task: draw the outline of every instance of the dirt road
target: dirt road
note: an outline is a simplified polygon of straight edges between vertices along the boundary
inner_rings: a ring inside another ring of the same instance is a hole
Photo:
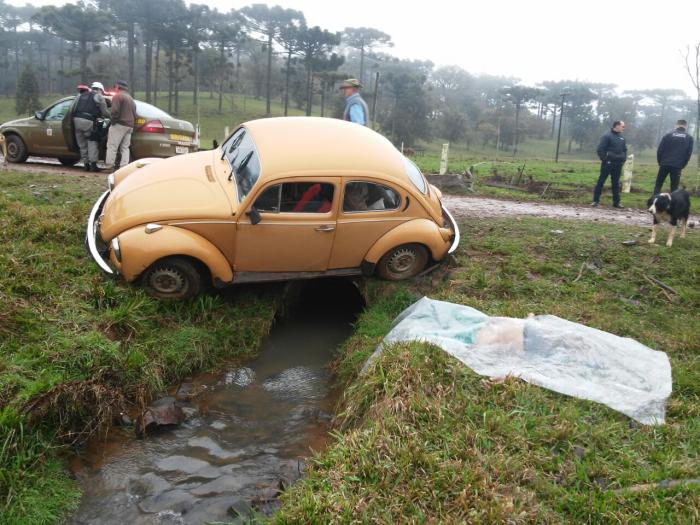
[[[458,217],[513,217],[532,216],[570,220],[579,220],[638,226],[650,226],[653,222],[647,210],[632,208],[617,209],[603,206],[596,208],[592,208],[588,206],[564,204],[549,204],[537,202],[504,200],[471,196],[456,196],[444,195],[443,200],[446,207]],[[696,215],[691,215],[689,223],[700,224],[700,217]]]
[[[637,226],[651,226],[651,218],[645,210],[633,208],[615,209],[608,206],[593,208],[588,206],[565,204],[551,204],[528,201],[518,201],[497,199],[474,196],[456,196],[444,194],[443,200],[446,206],[456,217],[518,217],[531,216],[570,220],[579,220]],[[26,163],[20,164],[6,164],[3,169],[36,173],[41,172],[56,174],[83,174],[97,177],[101,174],[86,174],[80,165],[71,168],[60,165],[56,160],[30,157]],[[689,223],[700,224],[700,215],[691,215]],[[3,160],[0,154],[0,166]]]

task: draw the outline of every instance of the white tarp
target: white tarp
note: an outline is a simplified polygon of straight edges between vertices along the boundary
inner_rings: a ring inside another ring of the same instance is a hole
[[[665,402],[673,390],[670,363],[665,353],[653,350],[630,338],[624,338],[550,315],[531,316],[526,319],[491,317],[471,307],[433,300],[424,297],[402,312],[396,319],[383,343],[413,340],[425,341],[435,344],[464,363],[478,374],[493,377],[516,376],[528,382],[560,393],[604,404],[644,424],[664,424]]]

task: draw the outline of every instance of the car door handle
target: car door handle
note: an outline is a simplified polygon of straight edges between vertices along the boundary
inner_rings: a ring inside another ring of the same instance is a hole
[[[314,229],[316,230],[314,231],[325,232],[331,232],[335,230],[335,226],[329,225],[324,225]]]

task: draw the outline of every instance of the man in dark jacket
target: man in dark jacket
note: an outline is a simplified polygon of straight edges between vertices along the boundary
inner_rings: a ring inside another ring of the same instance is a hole
[[[85,171],[98,171],[97,164],[99,152],[99,144],[94,132],[95,121],[100,118],[106,118],[110,116],[104,96],[104,86],[99,82],[93,82],[90,88],[84,86],[86,90],[80,91],[81,84],[78,87],[80,93],[75,99],[70,109],[73,119],[76,139]]]
[[[663,137],[657,149],[657,161],[659,165],[659,169],[653,194],[655,195],[660,193],[666,178],[670,173],[671,187],[671,193],[678,188],[682,169],[684,169],[691,157],[693,149],[693,139],[691,135],[687,133],[687,122],[679,119],[676,123],[676,129]]]
[[[623,165],[627,158],[627,146],[623,135],[625,125],[623,121],[615,121],[610,132],[606,133],[601,139],[597,149],[597,153],[601,161],[600,174],[594,190],[592,206],[598,206],[603,186],[609,175],[611,179],[613,198],[613,207],[618,208],[624,208],[620,203],[620,178]]]

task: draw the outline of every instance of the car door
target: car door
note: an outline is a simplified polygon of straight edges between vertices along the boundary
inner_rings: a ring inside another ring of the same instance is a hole
[[[46,110],[42,120],[38,122],[32,131],[29,148],[31,152],[41,155],[60,156],[70,155],[63,133],[63,120],[71,106],[73,99],[69,99],[60,101]]]
[[[314,177],[307,179],[295,179],[275,181],[260,189],[246,207],[245,212],[239,218],[237,227],[234,271],[238,272],[318,272],[327,270],[335,234],[340,177]]]
[[[407,198],[405,191],[384,181],[366,178],[343,178],[343,193],[336,224],[336,235],[328,269],[356,268],[360,266],[365,255],[376,241],[389,231],[412,217],[405,213]]]

